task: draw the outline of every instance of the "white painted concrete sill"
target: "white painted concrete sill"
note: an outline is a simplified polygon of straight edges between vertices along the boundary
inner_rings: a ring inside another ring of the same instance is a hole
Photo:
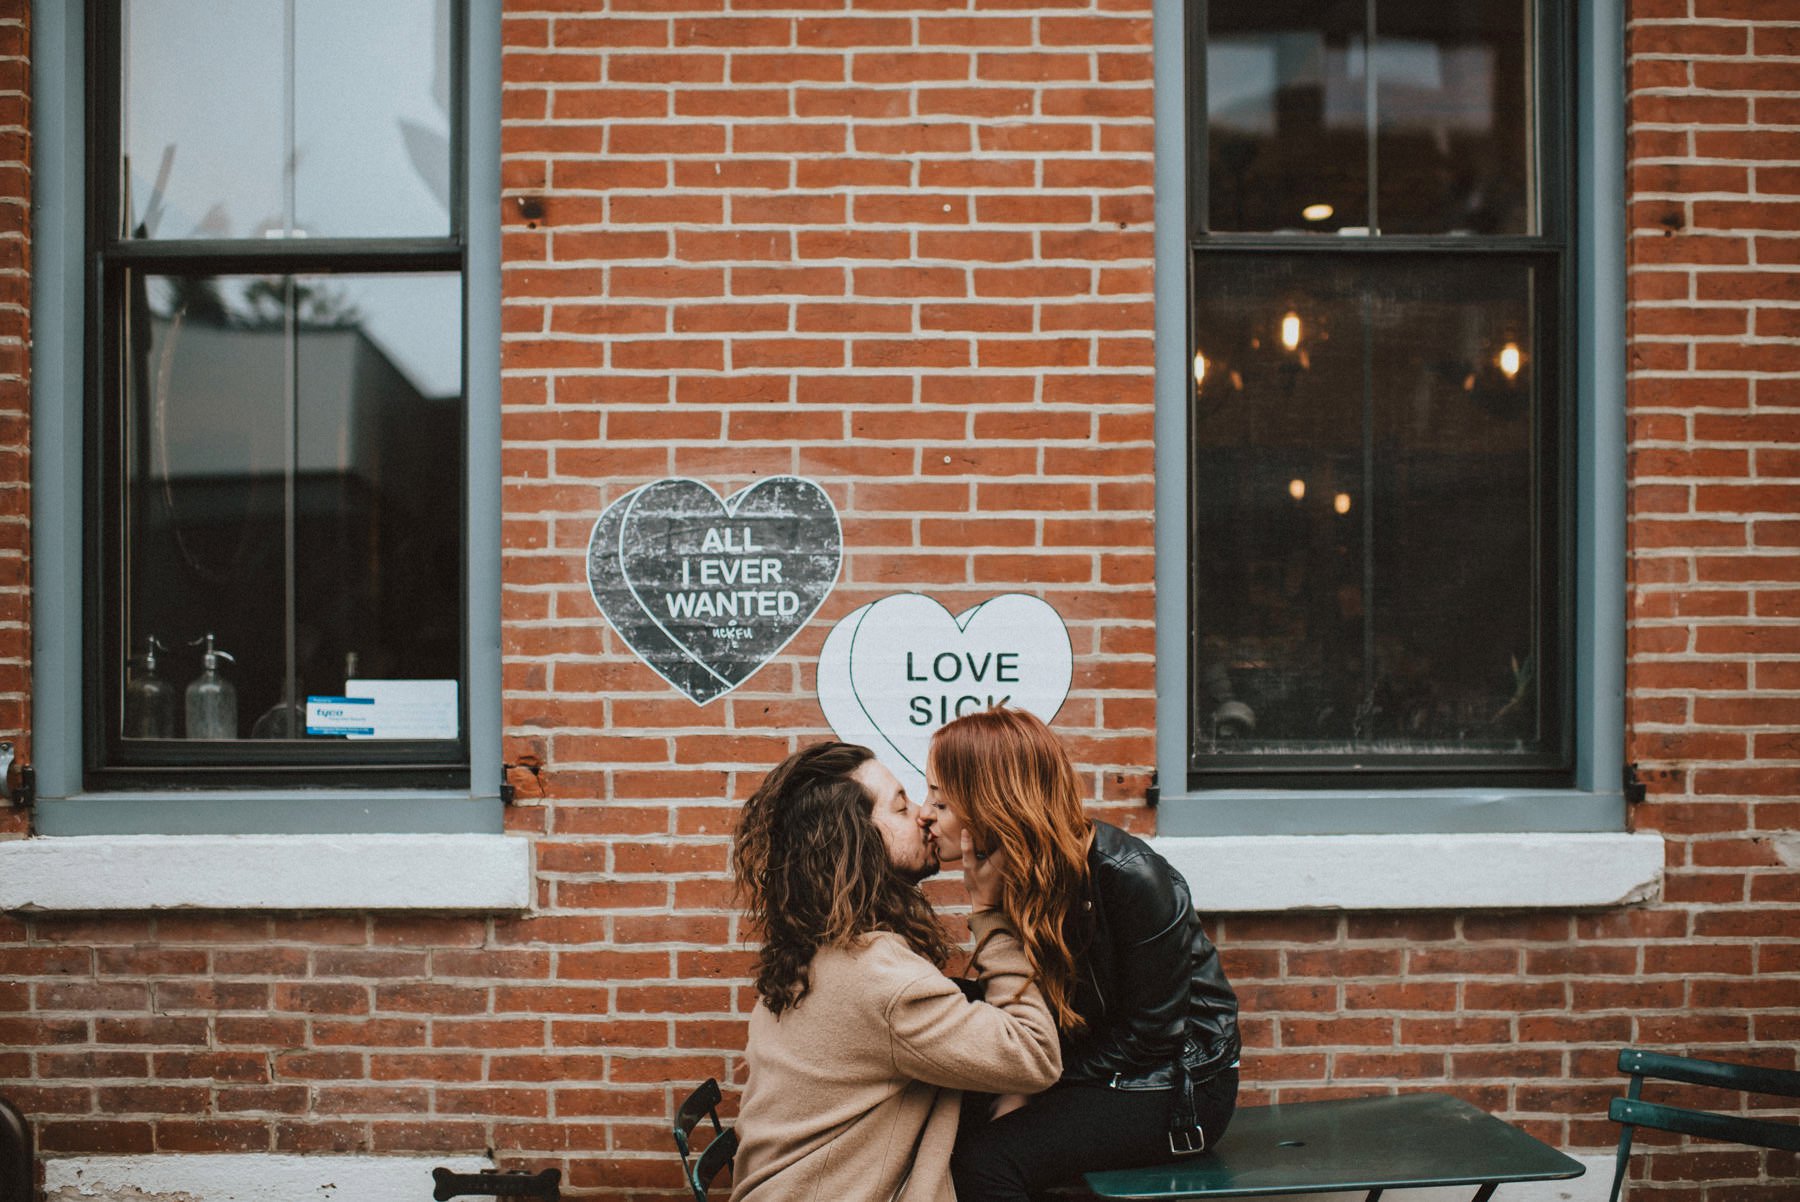
[[[433,1168],[442,1166],[460,1174],[494,1170],[491,1161],[478,1157],[448,1155],[436,1158],[393,1156],[258,1154],[175,1154],[129,1156],[45,1157],[45,1202],[153,1202],[160,1199],[179,1199],[183,1202],[375,1202],[391,1199],[422,1199],[430,1196]]]
[[[1549,833],[1287,836],[1157,837],[1150,844],[1184,875],[1202,914],[1306,910],[1568,909],[1613,907],[1654,900],[1660,895],[1664,860],[1663,839],[1654,833]]]
[[[528,909],[534,897],[530,840],[515,836],[483,834],[342,834],[336,835],[160,835],[40,837],[0,842],[0,911],[268,910],[508,912]]]
[[[185,1202],[376,1202],[427,1197],[431,1168],[440,1165],[460,1174],[492,1170],[492,1163],[469,1157],[421,1158],[329,1155],[309,1156],[269,1154],[164,1154],[160,1155],[45,1158],[45,1202],[146,1202],[177,1197]],[[1613,1166],[1611,1155],[1573,1154],[1586,1168],[1585,1176],[1567,1181],[1517,1183],[1506,1187],[1506,1202],[1606,1202]],[[1408,1202],[1469,1202],[1470,1185],[1404,1191]],[[1277,1196],[1264,1202],[1361,1202],[1364,1192]]]

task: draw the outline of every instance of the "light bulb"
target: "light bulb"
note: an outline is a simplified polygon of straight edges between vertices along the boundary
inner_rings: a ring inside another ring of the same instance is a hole
[[[1308,204],[1302,211],[1303,218],[1310,222],[1321,222],[1330,219],[1335,213],[1334,207],[1328,203],[1321,203]]]
[[[1304,480],[1299,478],[1293,478],[1288,485],[1288,491],[1291,497],[1297,501],[1304,498],[1306,490],[1306,485]]]
[[[1351,506],[1351,498],[1348,493],[1338,492],[1333,499],[1333,509],[1340,515],[1347,514]]]
[[[1202,386],[1206,376],[1208,364],[1203,352],[1196,350],[1193,359],[1193,375],[1195,386],[1197,390]]]
[[[1510,380],[1516,377],[1522,366],[1522,352],[1516,343],[1508,342],[1503,347],[1497,357],[1497,363],[1502,373]]]
[[[1299,316],[1295,311],[1290,311],[1282,318],[1280,336],[1283,344],[1289,352],[1297,349],[1301,340],[1301,321]]]

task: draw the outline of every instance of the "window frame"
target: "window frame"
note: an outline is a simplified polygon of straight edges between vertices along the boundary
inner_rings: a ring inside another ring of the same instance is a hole
[[[217,787],[194,786],[195,773],[95,775],[88,759],[98,696],[83,650],[89,624],[103,616],[83,602],[99,593],[85,540],[97,537],[99,516],[86,505],[97,453],[91,371],[101,320],[91,301],[100,294],[99,257],[89,255],[98,210],[87,198],[113,171],[92,171],[87,80],[111,77],[95,5],[34,4],[32,32],[34,269],[32,279],[33,700],[32,728],[39,801],[36,828],[41,834],[460,832],[497,832],[501,829],[499,267],[500,6],[497,0],[464,0],[456,9],[464,41],[463,73],[452,87],[458,133],[454,226],[464,231],[455,264],[463,274],[465,414],[465,729],[467,776],[425,768],[425,788],[371,786],[367,767],[346,771],[233,769]],[[337,248],[323,239],[255,247],[256,255],[220,263],[219,271],[250,263],[296,272],[327,260]],[[194,247],[152,245],[142,258],[174,261]]]
[[[1189,785],[1190,663],[1197,637],[1189,622],[1188,382],[1190,254],[1194,186],[1187,164],[1195,144],[1187,65],[1204,1],[1154,0],[1156,239],[1157,697],[1161,835],[1263,835],[1615,831],[1625,827],[1623,674],[1625,571],[1623,14],[1618,0],[1567,0],[1568,61],[1588,69],[1564,72],[1572,81],[1566,212],[1573,228],[1564,232],[1571,277],[1563,331],[1571,460],[1566,519],[1571,523],[1570,611],[1565,637],[1574,754],[1570,787],[1536,787],[1488,781],[1461,786],[1436,778],[1415,788],[1396,787],[1391,780],[1313,788],[1196,788]]]

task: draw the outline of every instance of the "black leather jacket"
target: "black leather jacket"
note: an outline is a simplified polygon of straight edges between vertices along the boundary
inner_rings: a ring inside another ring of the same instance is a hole
[[[1062,1036],[1063,1080],[1097,1083],[1128,1089],[1164,1089],[1174,1082],[1174,1066],[1178,1054],[1195,1082],[1205,1080],[1238,1061],[1237,999],[1222,971],[1216,949],[1204,933],[1184,878],[1140,838],[1098,821],[1088,859],[1090,878],[1088,902],[1070,925],[1077,972],[1072,1005],[1087,1023],[1083,1030]]]

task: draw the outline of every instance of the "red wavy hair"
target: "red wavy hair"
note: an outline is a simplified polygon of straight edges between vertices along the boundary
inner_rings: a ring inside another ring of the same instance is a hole
[[[1074,1031],[1085,1025],[1071,1004],[1075,971],[1068,921],[1088,895],[1087,854],[1093,824],[1083,811],[1078,777],[1065,748],[1044,722],[1025,710],[998,706],[964,715],[943,726],[932,739],[927,767],[942,797],[969,830],[975,847],[1002,850],[1001,908],[1022,943],[1033,974],[1061,1030]]]

